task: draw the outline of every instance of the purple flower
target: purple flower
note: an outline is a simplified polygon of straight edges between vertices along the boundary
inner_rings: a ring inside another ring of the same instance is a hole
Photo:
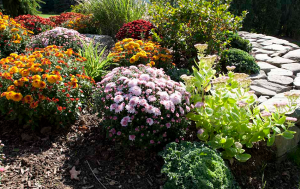
[[[137,86],[133,86],[135,87],[131,87],[129,90],[129,92],[130,92],[135,95],[138,96],[140,96],[142,92],[141,88]]]
[[[136,137],[135,135],[129,135],[129,140],[134,141]]]
[[[201,135],[202,133],[203,135],[204,130],[203,129],[199,129],[197,132],[197,134]]]
[[[153,123],[153,119],[149,118],[147,118],[146,122],[151,126]]]
[[[172,127],[171,126],[171,123],[167,123],[166,126],[168,128]]]
[[[114,102],[118,103],[123,101],[124,99],[122,95],[117,95],[116,97],[115,95]]]
[[[296,122],[297,120],[297,118],[291,117],[286,117],[286,121],[291,122]]]
[[[202,102],[198,102],[195,104],[195,108],[199,108],[204,106],[204,103]]]

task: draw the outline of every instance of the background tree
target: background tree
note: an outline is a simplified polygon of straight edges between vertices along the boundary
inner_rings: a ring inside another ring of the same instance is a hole
[[[37,10],[41,7],[40,4],[45,3],[41,0],[4,0],[3,3],[3,7],[6,15],[7,14],[11,16],[11,17],[15,17],[19,15],[30,14],[34,15],[39,13],[41,13]]]

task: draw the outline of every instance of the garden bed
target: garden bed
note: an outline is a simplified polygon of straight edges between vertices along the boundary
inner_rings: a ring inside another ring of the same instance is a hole
[[[74,189],[104,188],[101,183],[108,189],[119,188],[154,188],[152,189],[161,188],[166,180],[166,176],[160,173],[161,168],[164,163],[162,158],[153,151],[147,153],[138,149],[132,148],[126,149],[105,139],[100,127],[97,126],[100,121],[95,115],[83,115],[76,123],[66,130],[46,131],[44,130],[42,135],[39,131],[34,133],[28,128],[23,129],[14,122],[1,120],[1,132],[0,136],[5,144],[4,152],[7,157],[6,161],[7,170],[3,176],[1,188],[41,188]],[[251,150],[252,158],[245,163],[237,163],[237,161],[230,167],[235,177],[241,188],[250,189],[264,188],[264,183],[266,188],[279,189],[283,188],[298,189],[298,185],[300,181],[300,169],[292,162],[287,160],[277,163],[274,158],[274,149],[269,149],[262,145],[257,145]],[[69,171],[75,166],[76,170],[81,172],[78,176],[80,180],[71,180]]]

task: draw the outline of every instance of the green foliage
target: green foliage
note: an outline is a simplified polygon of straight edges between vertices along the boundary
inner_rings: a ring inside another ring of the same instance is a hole
[[[166,72],[167,76],[168,74],[172,80],[179,82],[183,82],[183,81],[180,77],[183,75],[190,75],[192,74],[189,70],[184,68],[180,68],[174,67],[175,68],[168,69]]]
[[[249,12],[246,17],[243,24],[243,29],[249,31],[268,34],[271,35],[285,35],[291,37],[300,39],[300,17],[299,13],[300,9],[300,0],[238,0],[233,0],[230,7],[230,11],[236,15],[240,15],[243,11],[247,10]]]
[[[296,150],[292,152],[291,151],[288,155],[288,158],[294,162],[294,163],[300,167],[300,146],[298,146]]]
[[[284,93],[289,103],[280,103],[274,104],[274,112],[270,113],[268,109],[262,112],[255,102],[255,98],[249,90],[251,82],[247,74],[241,73],[236,73],[229,71],[228,76],[221,75],[218,77],[214,77],[215,70],[212,67],[211,61],[207,61],[200,53],[199,57],[200,61],[197,65],[198,68],[193,67],[194,77],[184,77],[187,89],[191,94],[191,103],[195,105],[195,109],[190,112],[187,117],[196,122],[196,127],[199,129],[197,135],[199,139],[206,142],[215,149],[222,149],[222,157],[228,159],[235,158],[239,161],[244,162],[248,160],[252,155],[246,154],[243,146],[251,148],[254,142],[258,142],[262,140],[267,140],[268,147],[273,145],[276,136],[280,135],[287,139],[293,139],[295,132],[289,129],[295,125],[294,123],[297,119],[284,116],[286,113],[294,111],[297,105],[297,100],[300,94],[290,92]],[[228,67],[228,70],[233,70],[235,67]],[[211,91],[206,96],[205,93]]]
[[[79,38],[83,46],[83,50],[79,50],[79,54],[87,59],[84,66],[86,75],[93,78],[96,82],[100,81],[102,76],[103,76],[108,73],[105,71],[113,65],[118,65],[115,63],[111,64],[111,58],[107,57],[108,58],[104,57],[104,52],[105,54],[106,47],[102,48],[99,43],[95,44],[94,42],[87,43],[83,40]]]
[[[221,49],[227,44],[228,40],[225,36],[230,30],[236,32],[241,26],[244,15],[237,18],[228,11],[229,3],[223,3],[219,0],[212,1],[200,0],[180,0],[176,2],[176,6],[172,6],[169,2],[165,3],[162,1],[154,2],[150,9],[150,13],[153,22],[157,28],[157,35],[153,35],[163,46],[174,50],[174,60],[177,65],[182,57],[188,62],[193,63],[193,57],[197,56],[197,52],[192,46],[198,43],[208,43],[208,53],[219,51]]]
[[[122,26],[126,23],[136,20],[141,19],[145,12],[146,2],[139,0],[92,0],[88,1],[82,1],[78,6],[82,9],[84,14],[94,14],[95,22],[99,23],[100,34],[109,35],[114,37]],[[76,5],[73,11],[81,11]]]
[[[3,7],[5,11],[5,13],[11,16],[11,17],[15,17],[21,15],[29,14],[34,15],[40,13],[37,9],[41,8],[40,7],[40,4],[45,3],[41,0],[4,0],[3,3]]]
[[[174,143],[174,142],[167,145],[165,150],[159,154],[165,159],[165,164],[162,169],[162,173],[168,174],[168,181],[164,184],[164,189],[215,189],[213,188],[222,189],[230,189],[239,188],[235,183],[234,179],[230,171],[226,166],[223,160],[217,152],[206,146],[202,143],[194,143],[182,141],[180,144]]]
[[[233,48],[229,48],[231,49],[225,50],[223,51],[221,55],[220,65],[218,66],[222,67],[223,72],[224,71],[226,70],[226,66],[234,66],[236,67],[235,71],[241,73],[252,74],[259,73],[260,69],[255,60],[255,58],[248,53],[242,50]]]
[[[53,13],[60,14],[60,13],[69,11],[70,7],[76,3],[76,0],[42,0],[46,3],[42,4],[41,5],[41,11],[44,13]]]
[[[230,39],[230,43],[227,46],[227,48],[234,48],[242,50],[248,53],[250,53],[252,49],[252,45],[249,40],[244,39],[236,33],[234,34],[229,35]]]

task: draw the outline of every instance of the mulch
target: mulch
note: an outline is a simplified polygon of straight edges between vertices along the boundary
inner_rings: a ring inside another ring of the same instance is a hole
[[[6,121],[0,118],[0,138],[5,145],[4,152],[7,158],[4,162],[6,168],[1,181],[0,188],[9,189],[23,188],[28,189],[48,188],[63,189],[101,189],[105,188],[110,189],[161,189],[167,177],[160,172],[164,162],[155,150],[146,152],[137,148],[131,147],[126,148],[118,143],[114,143],[106,139],[104,133],[99,125],[101,121],[96,115],[85,114],[81,116],[79,120],[73,125],[62,129],[52,128],[51,125],[45,125],[33,131],[29,128],[25,128],[12,121]],[[283,188],[288,189],[299,189],[298,185],[300,181],[300,168],[288,160],[285,160],[279,163],[274,160],[274,149],[265,147],[263,143],[255,145],[249,152],[253,155],[251,159],[245,163],[234,162],[230,167],[238,182],[242,188],[251,189],[262,188],[279,189]],[[79,180],[71,180],[70,171],[74,166],[77,171],[80,171]],[[185,140],[195,140],[192,129]]]

